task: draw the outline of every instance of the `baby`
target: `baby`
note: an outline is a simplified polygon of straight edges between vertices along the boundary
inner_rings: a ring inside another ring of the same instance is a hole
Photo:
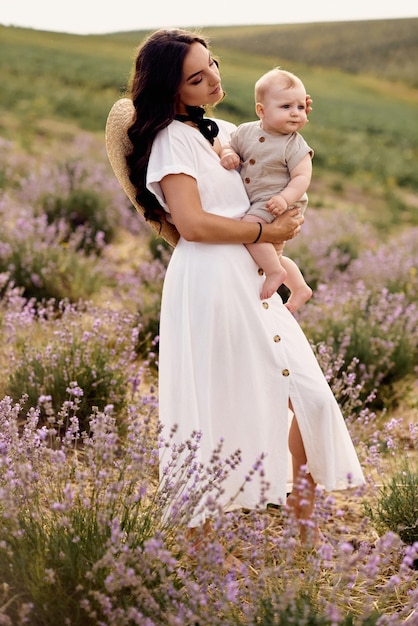
[[[293,207],[299,207],[304,213],[308,200],[306,192],[311,180],[313,151],[298,132],[307,123],[306,102],[306,90],[301,80],[292,73],[276,68],[263,75],[255,84],[256,113],[260,120],[241,124],[231,136],[230,143],[222,147],[221,164],[227,169],[236,169],[241,166],[240,172],[250,200],[250,208],[243,220],[262,223],[271,222],[276,216]],[[263,300],[270,298],[283,282],[290,291],[290,297],[285,306],[293,313],[312,296],[312,292],[295,262],[282,254],[284,245],[277,246],[267,243],[247,244],[248,250],[265,274],[265,279],[260,296]]]

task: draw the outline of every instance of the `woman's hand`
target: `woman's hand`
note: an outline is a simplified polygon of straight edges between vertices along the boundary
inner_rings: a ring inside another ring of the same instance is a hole
[[[299,208],[295,208],[289,210],[275,218],[272,223],[263,225],[263,236],[262,240],[274,243],[280,243],[292,239],[300,233],[302,225],[304,221],[304,217],[301,213]]]
[[[310,95],[308,93],[306,96],[306,114],[307,116],[311,113],[312,109],[312,103],[313,101]]]

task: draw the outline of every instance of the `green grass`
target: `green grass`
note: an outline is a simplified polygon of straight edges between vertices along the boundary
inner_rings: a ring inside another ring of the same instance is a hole
[[[216,48],[223,48],[236,51],[246,56],[263,55],[274,57],[276,64],[281,64],[285,61],[299,65],[308,62],[310,67],[337,68],[347,73],[372,75],[389,81],[402,82],[416,88],[418,81],[414,60],[417,54],[418,42],[416,35],[418,19],[408,19],[280,25],[239,26],[205,29]]]
[[[301,76],[314,100],[314,108],[303,134],[315,149],[315,181],[333,178],[332,185],[342,193],[355,186],[367,194],[372,190],[376,218],[385,223],[393,211],[406,215],[406,223],[417,224],[416,207],[410,203],[418,188],[418,126],[417,122],[418,104],[417,82],[412,62],[418,46],[416,35],[417,19],[319,24],[252,26],[206,28],[201,31],[210,39],[215,54],[220,58],[224,88],[228,95],[213,114],[238,123],[254,118],[253,85],[258,76],[277,64]],[[145,37],[146,31],[130,32],[96,36],[79,36],[0,26],[1,85],[0,98],[0,136],[19,142],[29,152],[41,136],[53,135],[56,129],[45,130],[45,121],[69,124],[75,131],[82,129],[103,135],[107,116],[114,101],[126,92],[137,47]]]

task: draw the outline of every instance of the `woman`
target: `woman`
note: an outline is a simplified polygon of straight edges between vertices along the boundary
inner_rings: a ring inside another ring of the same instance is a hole
[[[286,498],[288,454],[290,448],[294,482],[302,468],[309,486],[309,497],[302,504],[295,490],[292,501],[301,524],[312,514],[316,483],[332,490],[363,483],[363,474],[339,408],[302,331],[277,294],[262,302],[259,297],[263,276],[244,245],[258,241],[280,243],[297,235],[304,220],[295,208],[265,225],[240,221],[250,204],[238,172],[223,169],[219,157],[221,146],[227,142],[234,126],[224,121],[201,119],[202,107],[214,105],[223,98],[219,69],[204,39],[188,31],[160,30],[151,35],[139,50],[132,82],[131,96],[135,111],[128,135],[134,148],[128,159],[130,178],[136,190],[136,201],[145,209],[145,218],[156,220],[165,212],[181,234],[167,269],[162,298],[160,329],[159,383],[160,418],[167,436],[173,426],[178,425],[176,436],[180,442],[189,438],[192,431],[201,431],[200,461],[208,463],[213,449],[223,439],[225,455],[241,450],[242,463],[225,482],[224,506],[238,492],[232,507],[255,508],[260,502],[260,483],[255,479],[239,491],[245,475],[261,455],[266,455],[262,465],[269,485],[266,496],[269,502],[284,503]],[[204,516],[193,520],[196,525],[205,521]],[[288,405],[294,414],[290,427]]]

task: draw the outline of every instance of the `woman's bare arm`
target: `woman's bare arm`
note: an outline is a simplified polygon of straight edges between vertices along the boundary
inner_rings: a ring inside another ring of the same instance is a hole
[[[170,211],[171,216],[176,227],[183,238],[190,241],[213,243],[241,243],[245,244],[254,242],[259,232],[258,224],[251,223],[211,214],[204,211],[202,207],[196,180],[192,177],[185,174],[170,174],[163,178],[160,184]],[[263,242],[280,243],[292,238],[297,235],[304,220],[297,209],[289,211],[278,217],[270,224],[263,224],[262,234],[258,241]]]

